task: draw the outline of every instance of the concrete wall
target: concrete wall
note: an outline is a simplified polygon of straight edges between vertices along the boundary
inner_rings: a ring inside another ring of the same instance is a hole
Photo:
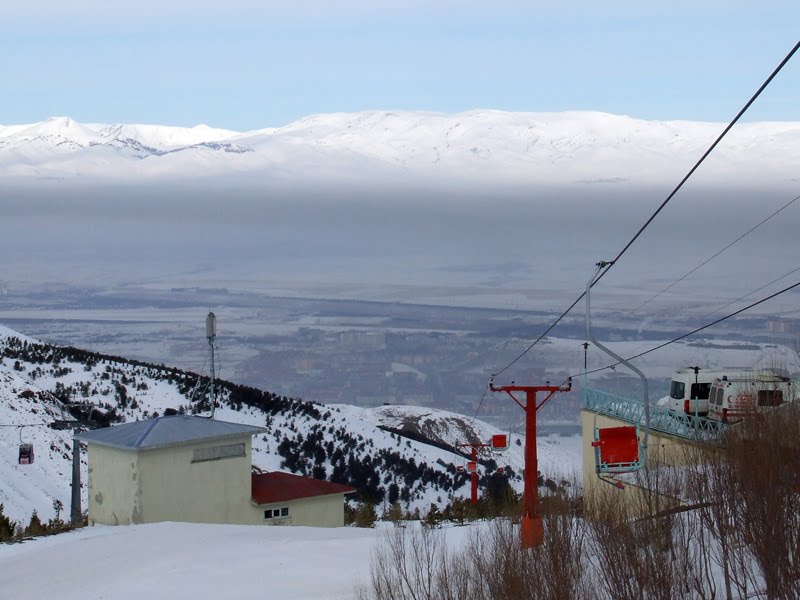
[[[251,522],[251,436],[246,434],[237,438],[187,444],[138,452],[119,450],[90,443],[88,452],[89,470],[89,522],[115,525],[167,521],[240,524]],[[194,449],[245,443],[245,455],[198,462],[193,462]]]
[[[88,514],[90,523],[96,523],[112,525],[141,522],[141,506],[138,457],[137,453],[88,444]]]
[[[276,526],[287,525],[325,527],[344,527],[344,494],[332,494],[324,496],[294,500],[286,502],[261,505],[252,505],[252,519],[249,524],[263,524]],[[289,507],[289,516],[275,519],[264,519],[264,510],[275,510],[283,507]]]
[[[250,510],[251,486],[251,436],[247,433],[243,437],[221,441],[202,442],[141,452],[139,460],[141,507],[141,522],[146,523],[165,521],[242,524],[247,522]],[[194,450],[238,443],[245,443],[245,455],[192,463]]]

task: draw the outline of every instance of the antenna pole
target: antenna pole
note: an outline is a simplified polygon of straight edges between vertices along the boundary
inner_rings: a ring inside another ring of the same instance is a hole
[[[82,518],[81,503],[81,487],[80,464],[80,442],[73,436],[72,458],[71,506],[70,521],[73,527],[79,527]],[[79,429],[77,427],[73,429],[73,435],[77,434]]]
[[[206,333],[210,349],[210,378],[211,376],[210,388],[212,405],[211,418],[213,418],[216,405],[215,380],[216,376],[215,369],[215,349],[216,327],[216,318],[214,312],[209,312],[206,321]]]

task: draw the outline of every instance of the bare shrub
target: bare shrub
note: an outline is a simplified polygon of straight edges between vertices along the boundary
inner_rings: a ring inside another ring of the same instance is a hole
[[[800,408],[793,403],[748,420],[731,430],[728,441],[726,459],[737,475],[733,490],[734,525],[743,532],[745,542],[759,568],[767,599],[800,598],[800,555],[798,551],[800,532],[800,427]]]
[[[370,585],[359,591],[359,598],[375,600],[458,600],[589,599],[594,597],[584,569],[583,546],[585,535],[584,520],[575,517],[575,499],[564,496],[547,502],[543,518],[545,542],[543,546],[529,550],[521,549],[518,525],[508,518],[496,519],[473,531],[465,547],[455,550],[448,549],[445,542],[446,531],[423,527],[392,530],[373,554]]]
[[[694,466],[688,470],[688,489],[691,496],[698,501],[698,513],[703,525],[701,543],[706,543],[712,560],[721,570],[725,598],[748,597],[756,592],[769,599],[800,598],[800,463],[800,409],[793,403],[748,419],[728,429],[725,448],[697,448],[690,450],[690,461]]]
[[[663,461],[657,449],[653,448],[648,453],[648,466],[635,475],[636,485],[629,487],[624,496],[611,487],[596,490],[586,502],[590,533],[588,545],[588,557],[592,564],[604,597],[626,599],[712,598],[714,593],[707,586],[708,576],[705,562],[700,559],[695,541],[700,522],[697,518],[682,512],[678,495],[682,486],[680,472]]]
[[[358,597],[364,600],[432,600],[439,597],[435,592],[435,585],[441,564],[447,560],[443,537],[439,529],[416,528],[394,528],[388,533],[383,542],[373,553],[372,558],[370,582],[368,588],[359,590]]]
[[[582,502],[563,491],[542,500],[545,545],[528,551],[520,548],[518,524],[508,518],[497,519],[474,528],[466,546],[455,551],[445,546],[446,529],[417,528],[394,530],[374,555],[370,585],[360,591],[360,598],[375,600],[508,600],[571,599],[667,600],[689,598],[729,600],[758,597],[774,600],[800,599],[800,405],[789,404],[729,428],[725,447],[687,446],[686,467],[677,468],[664,464],[655,448],[648,453],[648,468],[636,474],[636,482],[624,496],[612,488],[596,490]]]

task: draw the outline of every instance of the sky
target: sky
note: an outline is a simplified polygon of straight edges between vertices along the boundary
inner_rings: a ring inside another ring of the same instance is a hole
[[[200,123],[238,130],[280,126],[309,114],[376,109],[399,109],[453,112],[482,108],[516,111],[594,110],[658,120],[728,121],[798,40],[800,2],[674,1],[670,3],[561,1],[428,1],[298,0],[292,3],[269,0],[169,0],[108,1],[91,0],[41,0],[37,2],[4,2],[0,8],[0,79],[3,91],[0,124],[32,123],[59,114],[84,122],[128,122],[192,126]],[[800,57],[795,57],[748,114],[747,120],[798,120],[797,100],[800,89]]]

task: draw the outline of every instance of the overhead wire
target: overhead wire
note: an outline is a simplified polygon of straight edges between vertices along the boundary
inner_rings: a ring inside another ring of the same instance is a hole
[[[751,291],[746,294],[728,302],[722,306],[718,307],[710,312],[703,315],[703,319],[707,318],[712,315],[758,292],[799,271],[800,271],[800,267],[796,267],[783,275]]]
[[[635,313],[688,277],[716,258],[723,253],[784,210],[800,199],[800,194],[795,197],[755,225],[743,233],[731,242],[686,273],[677,279],[648,299],[631,311]]]
[[[691,336],[731,318],[787,292],[793,289],[800,287],[800,282],[797,282],[751,304],[686,333],[654,347],[629,357],[626,360],[630,361],[641,357]],[[617,362],[610,365],[591,370],[585,370],[570,377],[575,378],[600,372],[617,366],[623,363]]]
[[[800,47],[799,40],[736,115],[678,184],[670,193],[616,256],[598,276],[592,284],[593,288],[628,250],[695,172],[766,88],[794,55]],[[583,291],[555,321],[520,354],[504,367],[492,375],[493,377],[501,374],[515,364],[540,342],[584,297],[587,292]]]

